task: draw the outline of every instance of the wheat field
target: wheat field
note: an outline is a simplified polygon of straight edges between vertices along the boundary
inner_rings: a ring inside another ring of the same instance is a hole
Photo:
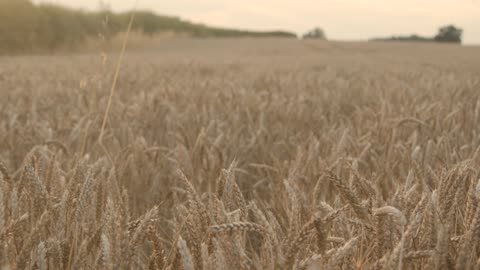
[[[430,44],[362,43],[322,42],[274,39],[206,40],[170,39],[141,50],[131,50],[125,53],[104,132],[102,127],[118,53],[100,53],[68,55],[1,57],[0,65],[0,269],[176,269],[193,270],[222,269],[480,269],[480,185],[480,48]]]

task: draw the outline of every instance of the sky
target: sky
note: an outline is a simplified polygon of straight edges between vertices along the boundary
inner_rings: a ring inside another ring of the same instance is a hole
[[[160,14],[178,16],[184,19],[213,26],[227,27],[254,30],[288,30],[301,34],[317,26],[322,28],[330,40],[366,40],[373,37],[381,37],[395,35],[407,35],[415,33],[420,35],[433,36],[439,27],[448,24],[454,24],[464,30],[464,44],[480,44],[480,0],[241,0],[138,0],[137,9],[148,9]],[[98,9],[102,2],[109,5],[113,11],[120,11],[131,10],[135,4],[135,0],[34,0],[33,2],[46,2],[90,10]]]

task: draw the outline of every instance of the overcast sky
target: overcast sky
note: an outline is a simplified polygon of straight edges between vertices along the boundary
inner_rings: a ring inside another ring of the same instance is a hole
[[[423,35],[433,35],[439,26],[452,23],[464,29],[464,42],[468,44],[480,44],[480,0],[239,0],[138,0],[138,9],[148,9],[160,14],[173,15],[195,22],[203,23],[214,26],[220,26],[256,30],[288,30],[302,33],[317,25],[324,29],[329,39],[342,40],[365,40],[369,38],[392,35],[417,33]],[[93,10],[100,6],[101,0],[36,0],[33,2],[48,2]],[[118,11],[130,10],[134,6],[135,0],[103,0],[103,2],[109,4],[113,10]]]

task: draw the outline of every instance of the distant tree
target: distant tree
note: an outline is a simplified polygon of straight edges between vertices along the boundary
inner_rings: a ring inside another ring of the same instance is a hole
[[[420,36],[416,34],[412,34],[408,36],[394,36],[382,38],[373,38],[369,40],[372,41],[390,41],[409,42],[433,42],[434,40],[433,38],[429,37]]]
[[[324,31],[321,28],[317,27],[312,30],[304,34],[303,37],[305,39],[319,39],[326,40],[326,36]]]
[[[157,33],[162,29],[162,23],[159,23],[159,19],[157,15],[152,12],[144,11],[137,11],[135,15],[135,23],[134,27],[139,29],[140,30],[145,34],[149,36],[152,36]]]
[[[20,51],[31,51],[34,47],[36,41],[38,37],[37,33],[37,29],[39,26],[39,15],[34,5],[29,0],[0,0],[0,51],[9,51],[13,52]]]
[[[455,25],[446,25],[448,26],[441,27],[438,32],[438,33],[434,38],[435,41],[440,42],[460,43],[462,42],[462,38],[463,30],[454,26]]]

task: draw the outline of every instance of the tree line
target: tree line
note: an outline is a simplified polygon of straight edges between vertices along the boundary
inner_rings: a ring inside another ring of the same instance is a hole
[[[27,0],[0,0],[0,53],[15,53],[54,50],[60,47],[64,48],[75,47],[90,38],[102,37],[108,39],[127,29],[131,12],[115,13],[108,10],[91,12],[73,9],[51,4],[40,4],[36,5]],[[241,36],[256,37],[272,36],[281,37],[297,37],[294,33],[283,31],[261,32],[247,31],[223,28],[210,27],[202,24],[192,23],[176,17],[159,15],[148,11],[136,11],[132,30],[151,36],[161,32],[175,32],[197,37],[237,37]]]
[[[445,25],[447,26],[440,27],[436,35],[432,37],[425,37],[415,34],[407,36],[395,36],[384,38],[376,38],[370,40],[372,41],[402,41],[425,42],[429,42],[452,43],[456,43],[460,44],[462,41],[463,30],[453,25]]]

